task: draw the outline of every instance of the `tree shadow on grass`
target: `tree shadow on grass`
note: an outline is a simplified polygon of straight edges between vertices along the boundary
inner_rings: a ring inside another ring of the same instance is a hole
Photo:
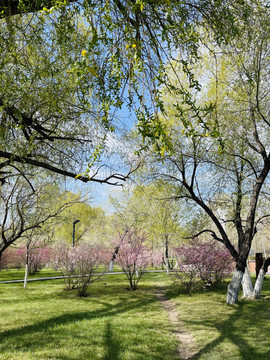
[[[104,340],[105,354],[102,360],[120,360],[121,346],[121,345],[115,334],[112,329],[111,323],[107,322],[104,335]]]
[[[246,360],[266,360],[270,359],[270,351],[266,351],[265,353],[261,353],[261,349],[257,349],[250,345],[243,335],[241,337],[239,326],[237,328],[236,323],[237,321],[243,319],[243,311],[247,304],[245,302],[237,304],[235,313],[229,316],[227,320],[219,322],[218,320],[206,321],[192,321],[186,322],[190,324],[195,324],[200,327],[205,326],[212,329],[216,329],[220,333],[219,337],[214,340],[210,342],[189,360],[198,360],[204,355],[209,354],[216,348],[225,341],[228,341],[233,344],[238,348],[241,359]],[[246,327],[254,326],[254,318],[246,319]],[[227,358],[232,358],[233,354],[226,354]],[[260,333],[260,329],[257,327],[256,329],[257,333]],[[245,328],[243,328],[242,331],[245,336],[245,329]],[[253,314],[256,316],[256,313]]]
[[[150,295],[141,299],[135,299],[132,301],[127,301],[127,299],[123,299],[115,304],[110,304],[102,301],[103,309],[92,311],[73,312],[62,314],[56,317],[47,318],[46,320],[40,321],[30,325],[22,326],[23,327],[0,332],[0,343],[2,347],[7,348],[11,347],[21,351],[25,351],[29,349],[33,349],[33,351],[38,351],[43,348],[46,348],[48,342],[58,332],[62,340],[67,341],[79,335],[80,327],[79,322],[87,320],[108,319],[108,321],[104,335],[104,342],[106,353],[103,360],[119,360],[120,345],[113,331],[109,322],[111,318],[115,317],[135,309],[139,311],[146,311],[152,303],[156,302],[156,298]],[[69,333],[65,333],[66,329],[61,329],[61,326],[72,324],[73,323],[78,323],[76,328],[71,329]]]

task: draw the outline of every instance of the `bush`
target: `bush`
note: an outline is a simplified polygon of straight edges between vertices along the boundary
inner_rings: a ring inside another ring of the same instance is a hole
[[[77,245],[73,248],[68,248],[66,244],[62,244],[54,250],[52,262],[55,269],[62,271],[67,291],[68,290],[77,289],[79,296],[83,297],[87,296],[87,291],[90,285],[101,277],[102,274],[104,273],[109,262],[109,257],[106,251],[100,247],[88,244],[83,244]]]
[[[209,242],[201,242],[197,239],[191,244],[182,246],[174,250],[180,264],[178,268],[174,273],[176,278],[184,288],[185,292],[190,294],[192,290],[202,284],[205,288],[209,288],[229,275],[233,269],[233,263],[231,255],[226,248],[213,241]]]
[[[130,289],[132,290],[136,290],[139,282],[142,277],[144,273],[145,268],[150,265],[151,261],[151,254],[147,247],[143,245],[147,238],[143,235],[138,234],[134,231],[129,230],[122,235],[120,233],[115,241],[119,247],[118,253],[116,259],[120,267],[127,277],[129,281]]]
[[[51,250],[49,246],[44,246],[36,245],[31,247],[28,251],[28,270],[30,275],[32,275],[41,270],[50,260],[50,252]],[[26,249],[24,248],[19,248],[17,251],[18,256],[20,256],[25,265],[26,253]]]
[[[15,268],[19,269],[23,267],[25,262],[25,259],[22,259],[20,255],[18,253],[18,249],[9,247],[11,248],[7,248],[2,254],[0,261],[0,270],[3,269],[8,269]]]

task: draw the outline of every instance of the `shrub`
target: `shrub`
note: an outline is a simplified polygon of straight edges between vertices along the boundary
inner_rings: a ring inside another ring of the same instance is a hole
[[[32,275],[41,270],[50,260],[50,252],[51,250],[49,246],[45,246],[35,245],[28,249],[28,270],[30,275]],[[21,248],[17,249],[17,253],[21,258],[24,262],[25,264],[26,254],[27,249],[21,247]]]
[[[67,291],[68,290],[77,289],[79,296],[83,297],[87,296],[87,291],[90,285],[101,277],[101,276],[105,271],[109,261],[109,257],[106,251],[100,247],[88,244],[83,244],[77,245],[73,248],[68,248],[66,244],[62,244],[57,248],[55,250],[52,258],[52,262],[55,269],[62,271]]]
[[[189,293],[195,288],[200,285],[200,283],[204,285],[204,288],[209,288],[215,283],[219,282],[230,274],[233,268],[232,258],[228,250],[217,243],[213,241],[209,242],[201,242],[197,239],[191,244],[182,246],[174,250],[180,264],[178,268],[175,272],[176,279],[180,281],[186,292]]]
[[[18,255],[18,249],[10,247],[3,252],[0,261],[0,270],[3,269],[7,269],[16,268],[18,269],[23,267],[24,265],[24,260],[26,259],[22,259],[20,255]]]
[[[143,235],[138,234],[134,231],[128,230],[130,231],[126,231],[124,235],[119,234],[118,237],[115,241],[119,247],[118,253],[116,259],[122,270],[128,278],[131,291],[132,290],[136,290],[139,282],[143,275],[147,266],[149,266],[151,261],[151,254],[147,247],[144,244],[147,238]]]

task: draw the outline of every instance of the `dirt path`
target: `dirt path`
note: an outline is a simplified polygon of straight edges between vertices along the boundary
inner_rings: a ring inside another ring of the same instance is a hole
[[[183,323],[179,319],[178,314],[172,301],[167,299],[165,296],[165,289],[157,289],[156,294],[157,298],[168,313],[169,319],[174,329],[174,332],[179,342],[177,349],[179,356],[182,360],[191,360],[197,352],[196,348],[196,344],[194,339],[192,335],[185,331]]]

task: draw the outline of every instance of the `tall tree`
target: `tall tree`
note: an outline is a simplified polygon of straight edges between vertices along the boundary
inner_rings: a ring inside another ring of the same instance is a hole
[[[268,145],[269,131],[269,90],[267,86],[270,74],[269,59],[269,40],[270,33],[268,15],[257,8],[253,15],[251,27],[243,29],[242,40],[226,46],[213,46],[209,41],[208,50],[204,47],[201,51],[201,64],[197,69],[197,81],[204,76],[205,87],[200,94],[193,92],[193,102],[197,104],[194,111],[183,105],[171,86],[170,95],[164,91],[166,95],[165,104],[167,111],[166,126],[171,138],[172,151],[159,157],[154,172],[168,181],[178,185],[179,189],[172,197],[183,198],[196,203],[211,219],[216,228],[208,230],[212,237],[226,246],[236,263],[236,269],[232,280],[228,288],[227,303],[237,302],[239,290],[245,269],[247,259],[257,226],[266,214],[259,207],[259,199],[267,191],[270,166],[270,150]],[[172,83],[182,77],[182,83],[189,86],[183,71],[179,68],[178,73],[170,74]],[[235,230],[234,235],[237,239],[237,245],[234,245],[234,240],[228,232],[224,224],[230,221]],[[205,108],[205,113],[195,110]],[[211,129],[212,135],[210,137],[207,128]],[[201,121],[206,126],[200,127]]]

